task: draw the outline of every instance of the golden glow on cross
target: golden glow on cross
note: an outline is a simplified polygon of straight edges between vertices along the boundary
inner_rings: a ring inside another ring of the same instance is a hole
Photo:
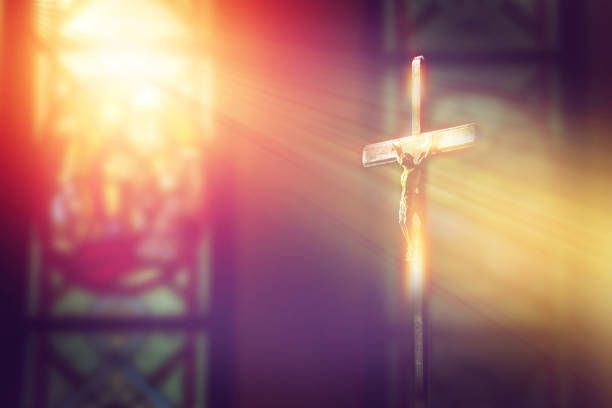
[[[416,213],[412,215],[413,219],[411,224],[412,228],[411,232],[412,257],[408,264],[407,274],[406,275],[407,287],[406,294],[417,295],[421,294],[425,277],[425,244],[424,230],[420,216]]]
[[[412,128],[412,135],[417,135],[421,133],[421,102],[422,92],[421,85],[422,87],[421,74],[421,63],[424,57],[420,56],[412,59],[411,70],[411,90]]]

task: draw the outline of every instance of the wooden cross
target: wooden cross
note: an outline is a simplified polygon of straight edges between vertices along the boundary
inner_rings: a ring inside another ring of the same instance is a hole
[[[401,180],[402,190],[399,219],[402,232],[406,241],[406,257],[407,267],[406,272],[410,290],[409,295],[412,317],[411,323],[413,344],[411,377],[412,401],[411,406],[427,406],[427,374],[428,370],[425,335],[427,329],[425,299],[427,261],[426,250],[426,243],[424,181],[424,165],[427,157],[468,147],[474,143],[476,136],[476,127],[473,123],[440,130],[421,133],[422,119],[421,121],[422,67],[423,56],[413,58],[411,69],[411,91],[412,131],[410,135],[365,146],[363,150],[362,161],[364,168],[398,162],[403,168]]]

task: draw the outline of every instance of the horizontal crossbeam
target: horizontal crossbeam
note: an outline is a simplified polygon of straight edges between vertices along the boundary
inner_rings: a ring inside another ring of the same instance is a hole
[[[402,151],[411,155],[415,156],[422,152],[429,144],[429,154],[433,155],[448,152],[468,147],[475,142],[477,134],[477,126],[473,123],[468,124],[435,131],[425,132],[418,135],[407,136],[395,139],[367,145],[364,147],[362,155],[362,163],[364,167],[371,167],[393,163],[397,163],[397,154],[392,145],[400,145]]]

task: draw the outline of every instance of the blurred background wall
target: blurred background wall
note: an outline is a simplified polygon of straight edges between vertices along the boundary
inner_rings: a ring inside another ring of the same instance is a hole
[[[612,378],[610,240],[609,100],[611,93],[608,16],[606,3],[559,0],[506,1],[258,2],[141,2],[4,2],[2,18],[3,248],[6,252],[2,276],[3,312],[7,335],[2,348],[9,406],[192,406],[393,407],[406,405],[409,343],[405,278],[401,271],[401,236],[396,224],[399,170],[393,166],[365,171],[359,163],[362,145],[399,134],[409,127],[405,71],[412,56],[424,54],[427,66],[425,130],[475,121],[482,127],[483,138],[468,152],[433,160],[428,167],[427,189],[432,259],[430,275],[430,398],[432,406],[606,406]]]

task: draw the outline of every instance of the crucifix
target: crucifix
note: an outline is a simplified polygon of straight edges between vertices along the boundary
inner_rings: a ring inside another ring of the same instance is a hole
[[[408,296],[411,311],[412,343],[411,374],[412,406],[427,406],[427,377],[428,364],[425,349],[426,345],[424,332],[427,328],[425,304],[427,259],[426,244],[424,181],[425,159],[431,156],[468,147],[474,143],[476,136],[476,127],[473,123],[435,131],[422,132],[421,104],[422,84],[422,68],[423,56],[412,59],[411,70],[411,90],[412,130],[410,135],[365,146],[361,157],[364,168],[393,163],[401,164],[402,172],[400,180],[402,189],[399,206],[399,223],[405,242],[406,277],[410,288]]]

